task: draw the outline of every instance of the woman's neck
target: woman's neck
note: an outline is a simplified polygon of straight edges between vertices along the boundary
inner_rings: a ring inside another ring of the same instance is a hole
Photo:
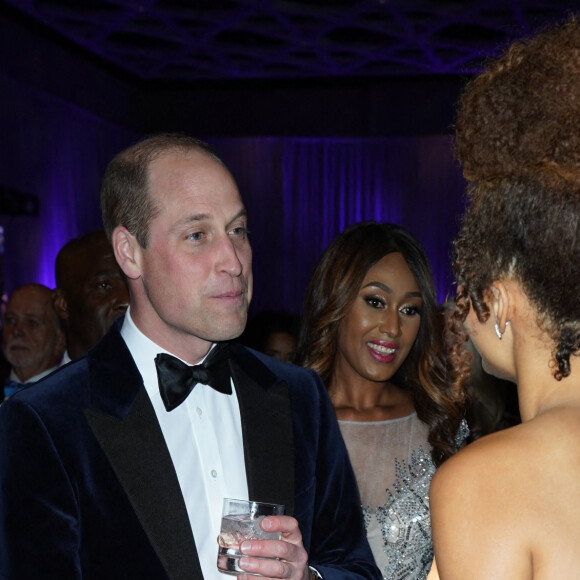
[[[414,407],[411,395],[407,392],[390,382],[382,383],[376,383],[369,381],[364,381],[354,384],[332,379],[328,390],[337,418],[341,420],[362,421],[378,421],[392,419],[407,416],[414,412]]]
[[[572,355],[570,359],[571,374],[567,377],[558,381],[554,376],[555,367],[549,363],[554,353],[544,353],[543,365],[541,359],[533,362],[529,359],[526,366],[523,362],[517,377],[520,414],[523,422],[529,420],[556,407],[565,406],[580,406],[580,361],[579,357]]]

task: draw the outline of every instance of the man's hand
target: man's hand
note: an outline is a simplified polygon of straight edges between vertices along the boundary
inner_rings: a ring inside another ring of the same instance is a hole
[[[282,540],[247,540],[242,543],[240,548],[244,555],[239,561],[239,567],[247,572],[260,575],[269,578],[280,578],[296,580],[309,580],[308,555],[302,543],[302,539],[297,520],[289,516],[270,516],[263,519],[260,523],[263,530],[270,532],[282,532]],[[255,580],[250,576],[239,574],[237,580]]]

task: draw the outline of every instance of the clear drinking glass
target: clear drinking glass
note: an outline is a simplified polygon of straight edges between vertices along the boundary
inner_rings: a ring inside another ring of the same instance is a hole
[[[281,539],[281,532],[265,532],[260,526],[260,522],[264,517],[272,515],[282,515],[284,511],[284,505],[225,498],[223,504],[221,530],[218,539],[219,545],[217,563],[218,570],[226,574],[236,575],[240,573],[246,573],[238,567],[238,560],[242,556],[239,546],[245,539]]]

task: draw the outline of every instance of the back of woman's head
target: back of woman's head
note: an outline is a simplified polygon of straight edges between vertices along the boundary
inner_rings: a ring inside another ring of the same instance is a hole
[[[466,315],[465,300],[467,296],[481,321],[490,316],[484,295],[494,280],[510,276],[519,281],[538,312],[538,323],[555,341],[556,378],[569,375],[569,355],[580,350],[580,301],[577,296],[580,277],[580,20],[572,18],[564,24],[546,31],[528,42],[516,43],[484,73],[469,84],[462,98],[457,124],[457,153],[470,184],[471,205],[464,218],[461,233],[455,244],[455,269],[458,281],[463,290],[459,295],[460,315]]]
[[[491,63],[488,69],[469,83],[461,98],[456,125],[456,150],[466,178],[481,188],[507,179],[511,181],[530,179],[541,182],[548,190],[580,188],[580,19],[573,17],[562,25],[551,28],[527,41],[516,42],[509,47],[503,57]]]

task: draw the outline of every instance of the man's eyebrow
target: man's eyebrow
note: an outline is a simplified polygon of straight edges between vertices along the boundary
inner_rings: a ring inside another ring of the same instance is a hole
[[[190,225],[198,222],[209,221],[213,219],[211,215],[206,213],[201,213],[197,214],[191,214],[183,217],[173,224],[170,231],[180,231]]]
[[[203,214],[194,214],[184,217],[182,221],[183,223],[198,222],[198,221],[211,220],[212,216],[211,215],[206,213],[201,213]]]
[[[380,289],[389,294],[393,293],[392,289],[388,286],[380,282],[376,281],[372,281],[363,286],[363,288],[371,287],[376,287]],[[417,297],[421,298],[422,296],[420,291],[415,291],[411,292],[408,292],[404,295],[407,297]]]
[[[118,269],[113,268],[109,269],[96,271],[94,274],[94,277],[111,276],[115,276],[120,273]]]
[[[202,213],[198,214],[194,214],[187,216],[183,218],[182,223],[189,223],[203,221],[207,220],[211,222],[214,218],[213,215],[206,213]],[[246,208],[242,208],[228,223],[228,226],[234,222],[241,217],[247,217],[247,212]]]
[[[247,218],[247,211],[245,207],[244,207],[231,219],[227,226],[228,228],[237,220],[243,217],[243,218]]]

